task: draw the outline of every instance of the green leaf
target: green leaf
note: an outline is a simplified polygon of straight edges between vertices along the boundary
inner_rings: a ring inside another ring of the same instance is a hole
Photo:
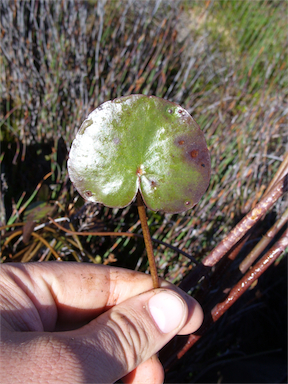
[[[26,210],[24,214],[24,221],[33,221],[38,222],[40,221],[49,215],[51,215],[54,209],[54,207],[49,205],[45,202],[41,201],[36,201],[38,202],[31,203]]]
[[[105,102],[92,112],[82,124],[71,147],[68,163],[68,170],[71,180],[78,191],[86,200],[101,203],[107,206],[121,208],[131,204],[139,189],[147,207],[156,211],[160,210],[169,213],[176,213],[186,211],[197,203],[208,186],[210,178],[210,157],[203,133],[188,112],[178,105],[169,101],[154,96],[136,95],[132,95]]]

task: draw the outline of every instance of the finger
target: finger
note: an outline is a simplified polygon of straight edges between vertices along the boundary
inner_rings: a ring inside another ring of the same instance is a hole
[[[202,308],[198,302],[193,298],[186,294],[182,291],[178,291],[184,299],[185,299],[188,306],[188,316],[187,321],[183,328],[177,333],[180,335],[185,335],[193,333],[198,329],[199,329],[203,322],[204,316]]]
[[[104,370],[105,377],[101,377],[102,382],[114,382],[124,376],[149,359],[174,337],[187,322],[188,314],[188,307],[183,297],[168,289],[161,288],[156,290],[152,290],[131,298],[107,311],[81,329],[64,333],[65,337],[69,336],[71,348],[71,338],[76,352],[81,358],[85,371],[89,371],[87,363],[89,364],[91,376],[89,379],[93,382],[93,377],[103,368],[103,364],[109,369]],[[138,373],[134,371],[127,379],[138,380],[142,368],[144,373],[145,363]],[[191,322],[200,323],[195,311],[190,320]],[[97,351],[97,356],[92,357],[94,352]],[[160,376],[159,372],[153,372]]]
[[[49,331],[61,329],[65,330],[74,329],[86,323],[108,309],[140,293],[152,289],[152,281],[149,275],[129,270],[101,265],[50,262],[48,263],[4,264],[0,270],[3,279],[0,279],[0,284],[6,284],[9,288],[7,292],[8,299],[15,304],[15,297],[17,296],[20,308],[25,307],[25,311],[22,311],[21,326],[26,323],[27,327],[18,330],[34,330],[38,331],[45,330]],[[170,288],[182,295],[188,305],[188,318],[186,326],[181,330],[181,334],[194,332],[195,324],[189,321],[195,310],[198,314],[198,318],[202,312],[201,308],[197,302],[178,288],[165,281],[161,281],[161,286]],[[14,310],[14,314],[19,313]]]
[[[130,373],[122,378],[123,383],[128,384],[160,384],[164,382],[164,369],[157,356],[154,354],[151,358],[142,363]]]
[[[23,383],[28,382],[34,383],[47,382],[58,382],[60,376],[62,382],[86,383],[112,383],[125,376],[129,379],[128,373],[134,371],[130,376],[131,382],[136,382],[142,373],[147,382],[149,378],[148,368],[154,367],[154,374],[160,378],[159,365],[149,363],[149,359],[154,355],[177,334],[187,321],[188,315],[188,307],[183,297],[169,289],[160,288],[156,290],[151,290],[131,298],[113,307],[88,324],[77,330],[62,332],[9,332],[4,334],[3,347],[7,349],[4,354],[5,362],[4,378],[11,378],[13,374],[16,378],[23,377]],[[197,321],[195,313],[189,321]],[[140,365],[139,371],[134,369]]]
[[[22,325],[27,324],[28,328],[18,329],[39,331],[44,330],[51,331],[58,327],[68,329],[74,328],[93,319],[104,311],[132,296],[152,288],[151,278],[145,274],[123,269],[97,265],[69,263],[50,262],[48,263],[6,264],[1,267],[0,289],[5,291],[7,305],[10,309],[14,306],[13,314],[19,313],[18,308],[25,318],[20,321]],[[21,310],[25,307],[25,311]]]

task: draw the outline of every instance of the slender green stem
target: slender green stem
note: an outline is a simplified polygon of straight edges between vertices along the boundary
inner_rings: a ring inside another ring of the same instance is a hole
[[[138,210],[142,228],[143,235],[147,253],[153,285],[154,288],[159,288],[159,283],[156,265],[153,250],[152,242],[148,225],[147,220],[145,206],[141,195],[139,191],[137,194],[137,202]]]

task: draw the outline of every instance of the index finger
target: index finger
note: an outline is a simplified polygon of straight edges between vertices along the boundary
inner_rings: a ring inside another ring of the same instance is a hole
[[[39,314],[45,330],[49,330],[58,323],[63,322],[67,325],[92,319],[112,306],[144,291],[152,288],[151,278],[147,275],[124,269],[91,264],[67,262],[63,263],[55,262],[46,262],[48,263],[6,264],[2,266],[0,272],[3,277],[2,281],[10,286],[7,290],[8,300],[15,301],[13,295],[17,297],[20,308],[24,302],[27,310],[29,310],[29,300],[27,303],[27,295],[30,300],[30,306],[34,305]]]
[[[153,288],[151,276],[138,272],[121,268],[99,265],[68,262],[63,263],[55,262],[46,263],[6,264],[1,267],[1,274],[6,273],[21,290],[21,294],[17,296],[18,300],[21,295],[27,295],[33,304],[26,303],[26,306],[35,306],[43,325],[43,330],[51,331],[57,329],[74,329],[86,323],[113,306],[141,293]],[[162,281],[160,285],[176,290],[184,295],[189,308],[190,297],[182,291],[168,282]],[[26,308],[28,312],[34,308]],[[26,302],[23,297],[22,302]]]

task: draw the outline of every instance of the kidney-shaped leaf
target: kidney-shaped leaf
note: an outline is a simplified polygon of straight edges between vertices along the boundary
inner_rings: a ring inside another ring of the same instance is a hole
[[[188,112],[176,104],[154,96],[136,95],[132,95],[105,102],[92,112],[83,123],[78,132],[70,150],[68,165],[69,176],[79,193],[88,201],[99,202],[110,207],[124,207],[131,203],[139,190],[147,207],[153,210],[159,210],[169,213],[175,213],[182,212],[194,206],[199,200],[207,188],[210,178],[210,158],[203,133]]]

